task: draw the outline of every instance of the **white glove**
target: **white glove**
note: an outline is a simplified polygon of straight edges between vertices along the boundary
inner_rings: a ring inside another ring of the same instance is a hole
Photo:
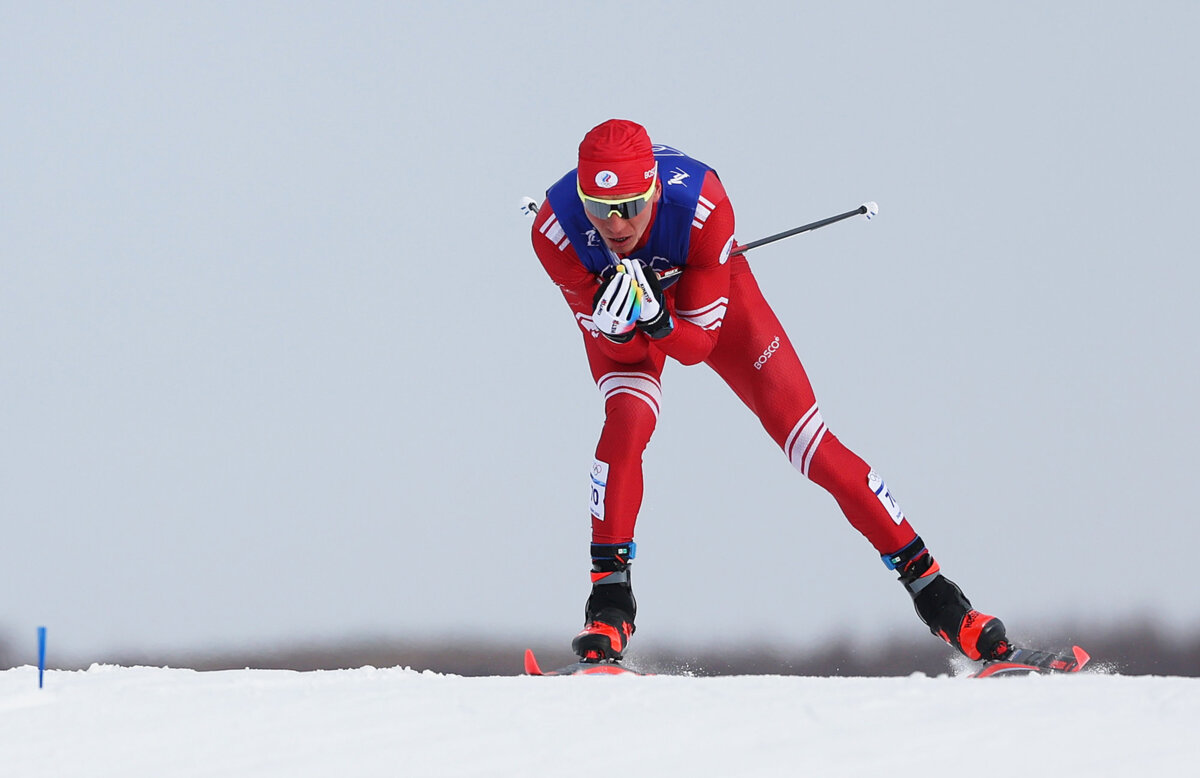
[[[659,278],[652,268],[648,274],[641,262],[635,259],[623,259],[618,266],[619,275],[628,275],[632,277],[640,292],[641,303],[638,326],[652,338],[658,339],[667,335],[673,330],[673,321],[663,301],[663,294]]]
[[[594,302],[593,323],[601,334],[615,342],[624,343],[632,339],[642,308],[642,292],[632,275],[618,266],[618,271],[600,288]]]
[[[644,323],[654,320],[662,312],[662,304],[651,285],[640,261],[633,259],[621,259],[618,268],[619,272],[630,276],[640,289],[641,297],[641,306],[639,321]],[[661,296],[661,289],[657,292]],[[652,276],[655,271],[651,270]]]

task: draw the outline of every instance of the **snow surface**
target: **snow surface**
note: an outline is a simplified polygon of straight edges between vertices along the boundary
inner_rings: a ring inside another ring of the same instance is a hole
[[[1200,679],[1090,674],[974,680],[961,677],[837,678],[774,676],[703,677],[464,677],[396,668],[309,672],[246,670],[218,672],[96,665],[86,671],[48,671],[44,690],[37,688],[37,668],[21,667],[0,673],[0,773],[7,778],[31,776],[155,776],[556,776],[609,773],[620,776],[873,776],[902,773],[1032,776],[1106,776],[1196,774],[1200,723]]]

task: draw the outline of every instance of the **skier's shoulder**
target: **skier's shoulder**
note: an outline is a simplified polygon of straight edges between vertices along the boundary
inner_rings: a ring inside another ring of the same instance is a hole
[[[565,231],[548,198],[541,203],[536,213],[531,230],[531,236],[536,250],[540,251],[544,248],[548,250],[566,250],[569,245]]]
[[[710,209],[714,209],[718,206],[729,201],[728,195],[716,172],[710,169],[706,174],[702,183],[700,192],[701,202],[706,203]]]

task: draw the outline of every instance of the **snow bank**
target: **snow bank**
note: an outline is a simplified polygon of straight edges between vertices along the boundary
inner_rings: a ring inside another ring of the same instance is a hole
[[[310,672],[248,670],[215,672],[135,667],[93,666],[88,671],[48,671],[45,689],[38,690],[36,668],[26,667],[0,672],[0,774],[7,776],[120,776],[124,778],[198,776],[566,776],[580,771],[629,776],[873,776],[908,771],[1021,775],[1163,775],[1194,769],[1200,718],[1200,679],[1090,675],[974,680],[954,677],[844,678],[757,676],[699,678],[679,677],[466,678],[397,668]]]

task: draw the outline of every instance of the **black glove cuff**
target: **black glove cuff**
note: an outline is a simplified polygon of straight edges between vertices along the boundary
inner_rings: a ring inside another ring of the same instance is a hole
[[[658,316],[651,320],[646,322],[639,322],[638,327],[652,339],[657,340],[667,336],[673,332],[674,323],[670,314],[665,305],[663,305]]]
[[[620,344],[627,343],[632,340],[637,330],[629,330],[628,332],[621,334],[611,334],[600,331],[601,335],[612,342]]]

